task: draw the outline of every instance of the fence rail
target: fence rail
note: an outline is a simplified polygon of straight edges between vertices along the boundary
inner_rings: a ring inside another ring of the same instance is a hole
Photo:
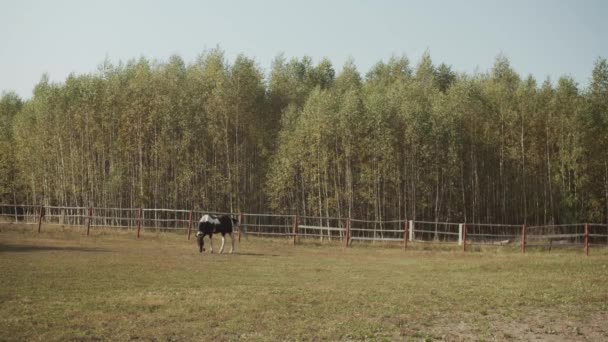
[[[113,208],[66,206],[53,206],[0,204],[0,221],[7,223],[20,223],[32,225],[40,232],[43,226],[66,225],[84,227],[88,236],[91,229],[112,228],[136,232],[138,238],[147,231],[183,233],[190,240],[193,226],[199,217],[206,213],[232,215],[238,219],[239,240],[242,233],[248,235],[292,239],[295,245],[299,239],[313,239],[342,241],[346,247],[352,246],[354,241],[366,243],[401,243],[405,250],[409,242],[422,243],[451,244],[461,246],[464,252],[470,245],[497,246],[515,246],[525,253],[526,248],[581,248],[588,256],[589,248],[608,247],[608,224],[586,223],[539,225],[533,226],[505,224],[440,222],[407,220],[390,220],[378,221],[337,217],[320,217],[277,214],[225,213],[194,210],[151,208]]]

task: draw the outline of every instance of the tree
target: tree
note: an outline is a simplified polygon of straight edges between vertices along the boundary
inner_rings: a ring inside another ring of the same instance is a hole
[[[18,184],[17,175],[17,170],[14,163],[15,155],[14,147],[13,124],[15,117],[20,111],[23,105],[22,101],[16,93],[12,92],[2,93],[0,100],[0,200],[4,203],[8,203],[12,202],[17,203],[17,193],[22,191]],[[19,201],[23,200],[20,195]]]
[[[205,52],[190,64],[175,55],[166,61],[132,60],[114,65],[105,60],[94,74],[70,75],[63,83],[51,83],[44,75],[28,101],[22,101],[13,93],[2,94],[0,103],[0,200],[38,204],[79,205],[113,207],[201,208],[214,211],[264,212],[269,210],[310,215],[367,218],[377,220],[402,218],[441,221],[542,224],[606,220],[608,205],[608,62],[602,58],[596,62],[590,87],[582,91],[570,77],[559,78],[555,86],[549,79],[539,84],[531,77],[520,78],[505,56],[499,55],[488,74],[457,74],[446,64],[435,65],[427,51],[413,68],[404,55],[376,63],[363,78],[349,59],[337,75],[328,58],[315,64],[309,56],[287,60],[281,55],[276,56],[267,79],[258,64],[242,54],[229,61],[219,47]]]
[[[588,178],[586,181],[586,189],[591,195],[589,206],[589,216],[596,220],[605,220],[608,215],[608,136],[606,132],[608,128],[608,60],[601,58],[596,61],[592,74],[592,78],[590,88],[586,96],[587,100],[587,107],[583,119],[585,127],[585,141],[584,146],[586,159],[588,162]]]

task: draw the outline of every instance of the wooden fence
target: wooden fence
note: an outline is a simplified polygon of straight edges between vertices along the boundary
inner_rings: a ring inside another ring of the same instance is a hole
[[[296,245],[300,239],[315,239],[327,241],[340,241],[346,248],[360,243],[395,243],[406,249],[408,244],[449,244],[462,246],[462,250],[466,251],[468,246],[476,245],[495,246],[517,246],[524,254],[527,248],[542,248],[551,250],[557,248],[580,248],[588,256],[590,248],[608,247],[608,225],[585,223],[534,226],[476,223],[437,222],[413,220],[396,220],[376,221],[351,218],[325,217],[271,214],[225,213],[191,210],[131,208],[71,207],[0,204],[0,219],[6,223],[20,223],[32,225],[40,233],[43,226],[61,225],[82,227],[88,236],[92,230],[103,228],[121,229],[133,232],[138,238],[147,231],[170,232],[182,234],[189,240],[197,226],[198,219],[204,214],[228,214],[238,218],[238,237],[240,241],[241,233],[255,236],[285,239]]]

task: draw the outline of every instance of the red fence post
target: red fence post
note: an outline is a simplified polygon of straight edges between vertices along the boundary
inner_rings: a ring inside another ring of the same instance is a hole
[[[588,229],[588,225],[589,224],[585,223],[585,255],[588,256],[588,249],[589,251],[588,240],[589,234]]]
[[[408,231],[408,223],[407,218],[404,223],[404,249],[407,249]]]
[[[243,219],[243,213],[239,213],[239,217],[238,226],[239,229],[238,234],[238,241],[240,244],[241,238],[242,225]]]
[[[347,218],[346,221],[345,243],[345,247],[347,248],[349,247],[350,233],[350,218]]]
[[[89,236],[90,232],[90,226],[92,218],[92,207],[89,207],[88,213],[87,228],[87,236]]]
[[[466,231],[467,233],[466,227],[466,223],[464,223],[463,226],[463,252],[467,251],[466,250]]]
[[[526,236],[526,226],[524,223],[522,226],[522,242],[521,240],[522,248],[522,254],[525,254]]]
[[[296,213],[293,218],[293,245],[296,245],[297,239],[298,221],[298,217]]]
[[[191,236],[192,220],[193,211],[191,210],[190,209],[189,216],[189,223],[188,228],[187,239],[190,240]]]
[[[42,219],[44,208],[43,206],[40,206],[39,212],[38,229],[38,233],[42,232],[41,231],[41,225]]]
[[[139,208],[138,222],[137,237],[138,238],[140,237],[140,233],[142,222],[142,216],[143,212],[142,208]]]

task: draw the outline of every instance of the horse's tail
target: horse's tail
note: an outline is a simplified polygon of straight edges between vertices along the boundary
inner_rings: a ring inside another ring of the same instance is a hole
[[[236,226],[240,233],[242,233],[245,238],[247,238],[248,234],[247,230],[245,226],[241,220],[239,219],[243,217],[241,216],[240,216],[236,219],[235,220]]]

